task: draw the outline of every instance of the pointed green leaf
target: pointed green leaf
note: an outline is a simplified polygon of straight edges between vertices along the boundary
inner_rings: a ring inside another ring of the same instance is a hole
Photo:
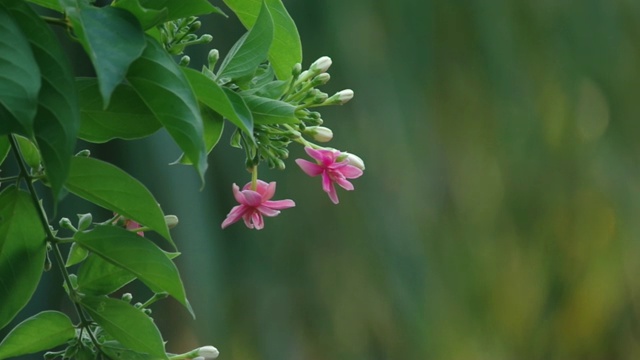
[[[14,135],[15,138],[18,145],[23,158],[27,164],[31,167],[36,169],[40,166],[41,158],[39,151],[35,145],[28,139],[22,136],[18,135]]]
[[[77,1],[70,1],[75,2],[75,6],[66,8],[66,13],[71,21],[75,33],[92,62],[99,81],[99,86],[105,109],[108,105],[113,91],[123,80],[131,63],[141,55],[146,45],[144,33],[139,23],[131,13],[125,10],[109,6],[100,8],[89,6],[83,6]]]
[[[65,186],[72,193],[96,204],[135,221],[154,230],[166,239],[175,247],[164,219],[164,215],[156,200],[146,187],[136,179],[114,165],[93,158],[79,157],[72,158],[70,174]]]
[[[45,234],[36,209],[29,194],[12,186],[3,190],[0,194],[0,295],[0,329],[12,320],[15,316],[27,303],[33,294],[39,282],[42,273],[46,250]]]
[[[253,119],[250,111],[242,98],[236,93],[228,89],[222,87],[205,75],[192,69],[184,68],[183,71],[191,85],[194,91],[196,96],[200,102],[223,116],[251,137],[253,137]]]
[[[58,200],[64,182],[68,174],[70,160],[74,150],[79,123],[79,115],[77,103],[77,95],[74,81],[70,66],[57,38],[49,27],[29,6],[26,2],[19,0],[5,0],[4,4],[29,40],[35,58],[41,71],[42,82],[39,94],[39,106],[34,123],[35,137],[41,153],[47,177],[53,193],[54,200]]]
[[[207,167],[206,152],[203,134],[204,130],[201,116],[197,101],[187,80],[179,67],[165,50],[154,40],[148,37],[147,41],[148,45],[140,59],[133,63],[128,74],[127,78],[135,90],[156,117],[164,126],[177,144],[192,161],[202,180]]]
[[[205,142],[207,150],[207,153],[210,153],[220,140],[224,127],[224,121],[221,115],[207,107],[201,107],[201,113],[203,121]],[[172,164],[179,163],[185,165],[192,165],[192,162],[183,154]]]
[[[212,5],[206,0],[192,0],[188,1],[180,0],[140,0],[141,6],[148,9],[160,10],[166,8],[168,12],[165,21],[174,20],[191,16],[201,15],[213,13],[221,14],[226,16],[220,9]]]
[[[63,344],[67,341],[75,337],[75,329],[71,321],[65,314],[55,311],[44,311],[25,320],[16,326],[3,340],[0,344],[0,359],[4,359],[17,356],[29,354],[49,349]]]
[[[83,293],[91,295],[108,295],[116,291],[137,278],[136,276],[128,270],[112,264],[96,254],[90,254],[83,263],[78,272],[78,290]]]
[[[265,2],[270,11],[274,26],[274,37],[273,42],[269,51],[269,59],[278,79],[286,79],[291,77],[293,67],[297,63],[302,63],[302,48],[299,34],[295,23],[287,11],[281,0],[265,0]],[[258,17],[263,1],[263,0],[224,0],[225,4],[235,12],[244,26],[248,29],[252,28]]]
[[[101,97],[98,88],[97,80],[92,78],[81,78],[76,81],[79,93],[81,122],[78,136],[83,140],[95,143],[102,143],[117,138],[128,140],[143,138],[152,134],[163,127],[129,84],[120,84],[113,93],[111,104],[104,110]]]
[[[186,297],[185,291],[177,269],[174,264],[163,251],[149,240],[116,226],[98,226],[91,231],[75,233],[74,240],[82,246],[111,263],[132,273],[148,286],[155,292],[167,292],[187,308],[190,312],[192,311]]]
[[[135,16],[141,24],[143,29],[146,30],[164,22],[168,15],[168,11],[166,8],[154,9],[149,9],[144,7],[140,4],[140,0],[120,0],[112,2],[111,6],[127,10]]]
[[[87,250],[83,248],[76,243],[73,243],[69,251],[66,263],[65,262],[65,267],[69,267],[77,264],[85,260],[89,254]]]
[[[19,132],[28,136],[33,135],[33,123],[37,111],[38,95],[41,85],[39,69],[28,41],[26,37],[7,11],[0,5],[0,75],[0,108],[4,108],[9,116],[0,121],[0,134],[5,134],[11,132]]]
[[[257,124],[292,124],[300,122],[295,115],[296,107],[286,102],[258,96],[254,95],[243,95],[243,98],[250,109],[253,115],[254,122]]]
[[[247,34],[239,39],[227,55],[220,66],[217,76],[218,79],[228,78],[234,80],[241,79],[253,75],[258,65],[265,61],[273,40],[273,22],[269,11],[264,3],[255,24]]]
[[[105,297],[86,296],[80,302],[95,322],[96,322],[111,336],[125,346],[135,351],[152,355],[156,358],[161,359],[167,359],[162,338],[160,333],[153,321],[142,310],[138,309],[123,301]]]

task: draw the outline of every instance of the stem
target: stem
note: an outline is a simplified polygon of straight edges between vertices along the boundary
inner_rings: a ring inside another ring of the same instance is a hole
[[[9,176],[11,177],[1,178],[0,179],[0,183],[5,182],[10,182],[17,181],[22,177],[18,176]]]
[[[65,28],[69,28],[71,27],[69,23],[68,23],[66,19],[50,17],[46,16],[41,16],[41,19],[48,23],[65,27]]]
[[[144,309],[148,307],[154,303],[160,300],[164,299],[168,297],[168,293],[164,292],[160,293],[157,293],[155,294],[148,300],[143,304],[141,306],[142,309]]]
[[[256,191],[257,189],[258,171],[258,167],[256,166],[255,165],[252,169],[252,175],[251,186],[251,190]]]

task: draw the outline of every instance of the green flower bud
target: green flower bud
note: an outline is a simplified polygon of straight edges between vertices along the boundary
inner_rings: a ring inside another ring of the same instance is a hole
[[[213,49],[209,52],[208,57],[208,66],[210,70],[213,70],[216,64],[219,59],[219,52],[217,49]]]
[[[204,346],[198,349],[197,352],[197,356],[203,357],[207,360],[214,359],[218,357],[219,356],[219,352],[215,347],[208,345],[210,346]]]
[[[347,89],[340,91],[335,94],[328,99],[327,99],[326,103],[329,104],[335,104],[340,105],[344,104],[349,101],[354,97],[354,92],[350,89]]]
[[[327,83],[330,79],[330,74],[326,73],[322,73],[313,78],[312,83],[312,84],[314,87],[323,85]]]
[[[131,293],[124,293],[121,298],[124,301],[128,303],[131,302],[133,297]]]
[[[179,66],[183,66],[184,67],[188,66],[188,65],[190,61],[190,57],[186,55],[182,57],[179,62]]]
[[[211,42],[213,39],[212,35],[208,34],[203,34],[197,42],[202,44]]]
[[[86,214],[79,214],[77,215],[79,219],[78,224],[78,229],[79,231],[83,231],[85,230],[91,225],[92,221],[92,216],[91,212]]]
[[[171,229],[177,226],[179,222],[179,220],[177,216],[173,215],[165,215],[164,218],[167,225],[169,229]]]
[[[296,63],[293,68],[292,70],[292,74],[294,78],[299,76],[301,74],[302,68],[300,63]]]
[[[75,232],[79,231],[74,227],[69,219],[65,217],[64,217],[60,219],[59,224],[60,227],[63,228],[71,230],[74,232]]]

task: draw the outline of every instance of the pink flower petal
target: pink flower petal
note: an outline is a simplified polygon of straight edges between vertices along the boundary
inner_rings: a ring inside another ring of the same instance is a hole
[[[354,190],[354,187],[352,183],[347,180],[343,178],[339,178],[335,179],[335,181],[336,183],[346,190],[350,190],[348,191]]]
[[[269,200],[274,196],[276,189],[276,182],[270,182],[269,184],[265,184],[266,186],[258,188],[258,192],[262,195],[262,201],[264,202]]]
[[[260,212],[258,211],[254,211],[251,217],[253,224],[254,225],[256,230],[260,230],[264,228],[264,223],[263,218]]]
[[[244,196],[246,200],[245,205],[252,207],[256,207],[260,205],[262,202],[262,197],[258,192],[251,190],[243,190],[242,193]]]
[[[323,154],[322,150],[317,150],[310,147],[305,147],[304,149],[307,154],[311,157],[320,162],[322,162],[324,158],[324,152]]]
[[[222,228],[223,229],[232,224],[236,222],[241,218],[242,218],[246,211],[246,206],[242,205],[236,205],[238,206],[234,206],[227,216],[227,217],[223,222],[221,226]]]
[[[241,204],[246,204],[246,200],[244,194],[240,191],[238,186],[234,183],[232,187],[234,197],[237,202]]]
[[[324,170],[324,168],[318,165],[303,159],[296,159],[295,161],[304,172],[308,175],[313,177],[316,176],[320,175]]]
[[[347,178],[352,179],[360,177],[363,173],[364,172],[360,169],[352,165],[348,165],[343,167],[338,170]]]
[[[242,218],[243,218],[246,228],[253,229],[254,227],[251,220],[252,213],[250,212],[248,212],[244,214]]]
[[[328,192],[326,193],[330,192],[330,189],[333,188],[333,180],[332,180],[327,172],[323,172],[322,175],[322,185],[323,191]]]
[[[259,206],[257,209],[261,214],[269,217],[273,217],[279,214],[281,212],[278,210],[276,210],[267,206]]]
[[[327,192],[330,199],[334,204],[338,204],[339,202],[339,201],[335,187],[334,188],[333,183],[331,183],[329,191]]]
[[[295,203],[294,201],[289,199],[284,199],[286,200],[268,201],[264,202],[263,205],[273,209],[275,209],[280,210],[295,207]]]
[[[247,228],[261,230],[264,226],[264,222],[263,215],[271,217],[276,216],[281,212],[278,210],[289,208],[295,206],[294,202],[288,199],[273,201],[269,200],[274,196],[276,188],[276,182],[267,183],[258,179],[256,185],[256,190],[251,190],[251,183],[247,183],[241,191],[235,183],[232,187],[235,199],[241,204],[233,207],[222,224],[223,229],[232,224],[238,221],[242,218]]]

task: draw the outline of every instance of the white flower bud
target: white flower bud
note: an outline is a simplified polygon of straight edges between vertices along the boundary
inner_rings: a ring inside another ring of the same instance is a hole
[[[219,352],[215,347],[208,345],[210,346],[204,346],[198,349],[198,356],[204,357],[206,359],[214,359],[218,357],[219,353]]]
[[[311,126],[306,128],[305,129],[305,133],[313,137],[313,139],[319,142],[326,142],[330,141],[333,137],[333,133],[332,130],[326,127],[318,126]]]
[[[352,165],[364,171],[365,167],[364,163],[362,159],[356,155],[349,153],[344,152],[342,153],[347,155],[347,157],[346,158],[350,165]]]
[[[179,222],[179,220],[177,216],[173,215],[165,215],[164,218],[168,228],[171,229],[177,226]]]
[[[313,63],[311,65],[309,69],[312,72],[317,73],[317,74],[326,72],[332,64],[332,59],[327,56],[322,56]]]
[[[337,98],[337,103],[340,104],[344,104],[349,101],[354,97],[354,92],[350,89],[346,89],[341,91],[340,91],[333,96]]]

